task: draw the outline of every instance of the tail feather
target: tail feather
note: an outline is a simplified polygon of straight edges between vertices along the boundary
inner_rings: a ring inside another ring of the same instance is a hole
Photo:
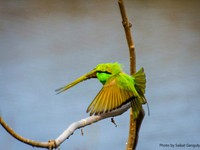
[[[140,101],[141,104],[147,104],[148,112],[149,116],[150,114],[150,112],[148,104],[144,94],[145,94],[146,82],[146,76],[144,70],[144,68],[141,68],[138,72],[133,75],[135,83],[135,88],[139,95],[140,96],[136,98]]]
[[[141,68],[137,73],[133,75],[135,83],[135,87],[139,95],[139,97],[138,97],[140,101],[142,104],[146,104],[146,101],[147,103],[144,93],[145,95],[146,81],[146,76],[144,72],[144,68]]]
[[[142,107],[141,103],[137,100],[132,100],[134,101],[131,101],[132,112],[133,114],[134,120],[137,119],[138,116],[140,112]]]

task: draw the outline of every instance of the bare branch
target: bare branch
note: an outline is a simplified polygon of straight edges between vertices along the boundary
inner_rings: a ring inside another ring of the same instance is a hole
[[[15,132],[12,128],[7,125],[1,116],[0,117],[0,123],[5,130],[12,136],[18,140],[26,144],[30,145],[34,147],[39,147],[48,148],[52,148],[56,147],[53,142],[40,142],[28,139],[23,137]]]
[[[130,70],[131,74],[134,74],[136,71],[136,60],[135,47],[134,43],[132,39],[131,29],[132,25],[129,21],[127,16],[123,0],[119,0],[118,2],[121,14],[122,20],[122,24],[124,27],[126,37],[129,50],[130,62]]]
[[[132,38],[131,31],[132,24],[129,21],[127,16],[126,11],[123,0],[119,0],[118,2],[121,14],[122,20],[122,24],[124,28],[126,37],[129,50],[130,64],[130,73],[133,74],[136,72],[136,59],[135,46]],[[137,119],[137,120],[132,119],[134,118],[133,116],[132,109],[130,112],[130,120],[129,133],[128,140],[126,148],[126,150],[135,150],[137,145],[138,140],[138,136],[141,124],[145,114],[144,111],[143,107],[142,109]]]
[[[8,133],[18,140],[26,144],[30,145],[34,147],[38,147],[51,149],[59,147],[62,143],[72,135],[75,131],[76,130],[92,124],[101,120],[111,117],[119,116],[120,115],[127,111],[130,107],[130,103],[126,103],[128,104],[124,105],[120,108],[104,114],[93,116],[88,117],[79,121],[73,123],[60,135],[54,140],[50,140],[47,142],[40,142],[32,140],[25,138],[18,134],[6,124],[4,120],[0,116],[0,123]]]

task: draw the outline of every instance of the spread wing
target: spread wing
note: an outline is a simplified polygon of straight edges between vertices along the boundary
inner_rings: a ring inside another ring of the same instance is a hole
[[[134,82],[133,78],[125,74],[118,74],[108,80],[94,99],[89,106],[87,110],[87,112],[90,112],[90,115],[94,115],[92,114],[99,115],[97,114],[105,113],[111,111],[120,107],[124,104],[128,102],[133,99],[133,98],[138,96],[138,94],[134,87]]]

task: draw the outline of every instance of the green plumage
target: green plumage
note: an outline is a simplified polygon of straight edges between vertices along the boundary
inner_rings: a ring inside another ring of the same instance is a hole
[[[144,104],[147,102],[145,97],[146,79],[143,67],[135,74],[132,76],[130,76],[122,71],[122,67],[120,64],[116,62],[117,63],[110,63],[100,64],[95,67],[92,71],[84,75],[77,79],[73,82],[63,87],[56,90],[56,92],[60,93],[70,88],[78,83],[87,79],[93,78],[97,78],[103,85],[102,89],[101,89],[97,95],[88,107],[87,112],[90,112],[90,116],[91,115],[95,114],[96,115],[104,113],[109,112],[116,109],[129,102],[131,102],[131,106],[133,109],[134,119],[136,119],[142,107],[142,104]]]

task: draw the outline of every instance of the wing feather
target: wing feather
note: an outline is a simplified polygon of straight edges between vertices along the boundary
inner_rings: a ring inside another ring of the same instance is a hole
[[[131,98],[136,97],[138,96],[138,92],[137,94],[133,89],[134,89],[134,81],[132,85],[130,82],[130,78],[132,77],[128,76],[128,75],[124,77],[123,75],[122,79],[119,73],[119,75],[112,77],[108,80],[91,103],[88,107],[87,112],[90,112],[90,116],[91,115],[95,114],[96,115],[107,112],[111,111],[120,107],[124,104],[131,100]],[[137,102],[133,104],[136,109],[136,111],[138,107]],[[127,77],[129,78],[127,79],[126,77]],[[134,100],[136,100],[135,98]]]
[[[113,101],[111,100],[109,100],[107,101],[108,107],[105,109],[109,110],[113,109],[112,108],[113,103],[112,105]],[[114,95],[113,92],[110,92],[110,99],[114,99]]]

